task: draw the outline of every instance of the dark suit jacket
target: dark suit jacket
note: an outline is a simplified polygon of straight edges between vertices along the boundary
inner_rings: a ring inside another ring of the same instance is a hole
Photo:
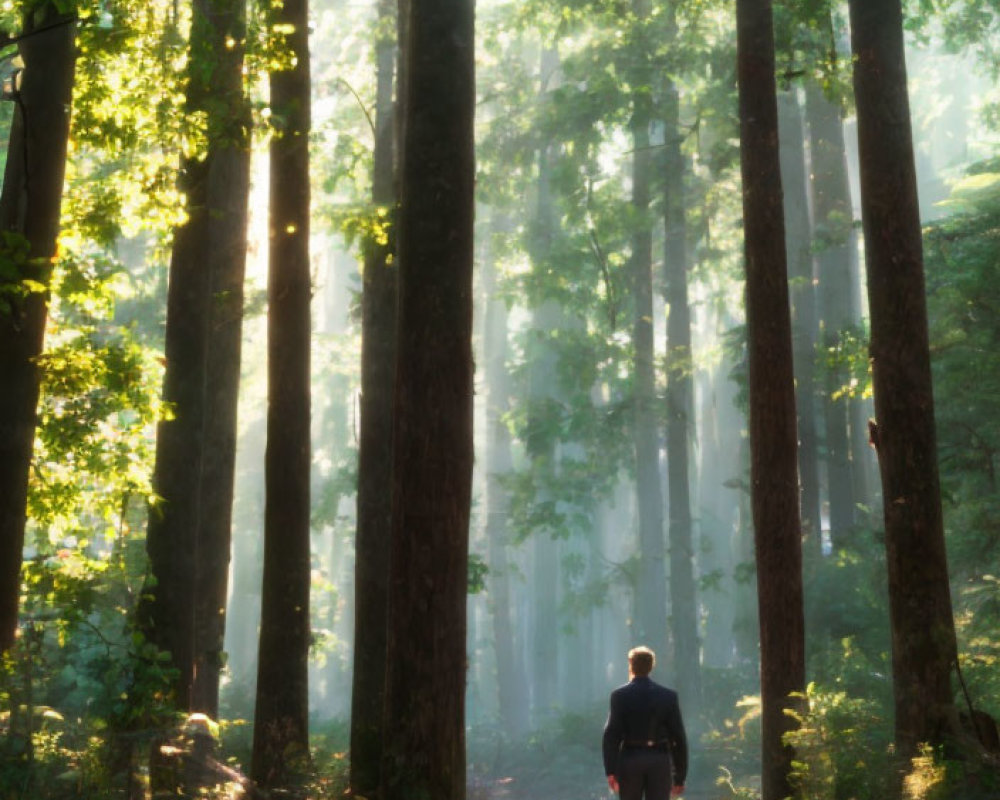
[[[637,677],[612,692],[610,699],[610,710],[603,737],[603,758],[606,775],[616,774],[619,752],[627,743],[652,741],[663,743],[669,750],[672,760],[675,785],[684,785],[688,764],[687,743],[677,693],[654,682],[648,677]]]

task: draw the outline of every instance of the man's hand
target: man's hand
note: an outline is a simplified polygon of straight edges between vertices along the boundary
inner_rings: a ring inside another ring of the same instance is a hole
[[[619,792],[619,785],[616,776],[612,774],[607,776],[608,784],[609,787],[612,792],[617,793]]]
[[[671,797],[679,797],[684,793],[685,789],[684,785],[674,785],[671,792]]]

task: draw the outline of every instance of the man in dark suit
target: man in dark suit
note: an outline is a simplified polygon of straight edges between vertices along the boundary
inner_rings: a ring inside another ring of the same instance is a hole
[[[687,771],[687,744],[677,693],[652,681],[649,676],[655,663],[654,652],[646,647],[636,647],[628,653],[630,682],[613,691],[610,698],[610,711],[603,735],[603,759],[609,787],[620,794],[621,800],[661,800],[682,794]]]

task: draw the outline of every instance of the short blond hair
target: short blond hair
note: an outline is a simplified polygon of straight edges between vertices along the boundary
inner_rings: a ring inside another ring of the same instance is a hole
[[[631,671],[637,677],[642,677],[646,676],[651,672],[655,665],[655,653],[648,647],[643,645],[631,649],[628,654],[628,659]]]

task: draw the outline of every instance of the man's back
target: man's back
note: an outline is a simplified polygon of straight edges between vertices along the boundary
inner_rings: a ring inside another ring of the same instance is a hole
[[[610,711],[603,738],[603,756],[607,775],[615,774],[619,765],[619,752],[635,749],[655,749],[670,752],[675,784],[683,785],[687,770],[687,743],[677,693],[653,681],[647,675],[635,678],[612,692],[610,700]]]
[[[638,677],[614,691],[611,696],[611,707],[617,706],[622,726],[622,739],[627,741],[632,740],[664,740],[671,736],[672,731],[678,729],[679,705],[677,693],[657,683],[648,677]]]

